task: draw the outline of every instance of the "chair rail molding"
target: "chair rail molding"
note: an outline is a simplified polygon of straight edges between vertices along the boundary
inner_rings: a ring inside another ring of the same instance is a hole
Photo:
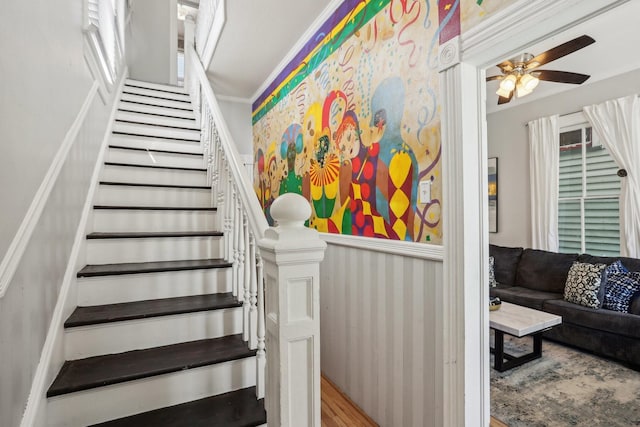
[[[439,289],[442,313],[436,317],[440,323],[437,342],[441,359],[437,364],[443,368],[437,381],[442,384],[442,412],[435,424],[447,426],[476,426],[480,418],[485,426],[489,425],[489,393],[488,286],[488,227],[486,191],[487,146],[485,101],[486,97],[485,68],[540,40],[563,31],[628,1],[595,0],[588,2],[569,0],[561,2],[550,0],[519,0],[503,10],[488,18],[459,37],[460,52],[458,63],[454,51],[444,56],[453,60],[442,65],[440,73],[443,105],[442,126],[443,168],[443,228],[444,250],[443,268],[444,286]],[[465,215],[465,212],[479,212],[479,215]]]
[[[40,217],[67,157],[98,90],[99,84],[94,81],[75,119],[67,132],[42,181],[19,227],[0,264],[0,299],[4,296]]]
[[[320,233],[320,238],[329,244],[379,252],[390,254],[435,261],[442,261],[444,249],[441,245],[394,240],[356,236],[327,233]]]

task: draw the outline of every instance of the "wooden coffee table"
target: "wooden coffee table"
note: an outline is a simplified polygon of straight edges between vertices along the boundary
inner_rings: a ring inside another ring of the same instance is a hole
[[[492,351],[495,357],[494,362],[494,367],[500,373],[541,357],[542,353],[542,332],[562,323],[561,316],[556,315],[506,302],[502,302],[500,310],[490,311],[490,326],[495,332],[495,342]],[[533,352],[517,357],[504,352],[504,333],[520,338],[527,336],[533,336]]]

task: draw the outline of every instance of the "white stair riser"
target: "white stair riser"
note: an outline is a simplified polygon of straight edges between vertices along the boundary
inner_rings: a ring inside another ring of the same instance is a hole
[[[140,186],[100,185],[98,192],[96,204],[102,205],[131,206],[202,207],[210,207],[212,196],[210,189],[156,187]]]
[[[231,268],[212,268],[207,269],[175,271],[90,277],[78,278],[78,306],[84,306],[101,305],[146,300],[219,293],[232,292],[232,286],[230,280]]]
[[[218,237],[182,237],[178,238],[146,238],[124,239],[91,239],[87,241],[87,264],[102,264],[182,260],[220,258],[222,253],[221,247],[222,239]]]
[[[121,101],[130,102],[140,103],[148,105],[158,106],[163,107],[170,109],[185,110],[191,110],[191,104],[183,102],[161,99],[123,93],[121,97]]]
[[[145,88],[155,90],[167,91],[176,93],[181,94],[185,94],[186,92],[185,88],[183,87],[165,84],[156,83],[143,81],[132,79],[126,79],[125,85],[131,85]]]
[[[255,357],[242,359],[138,380],[48,398],[47,413],[48,426],[53,427],[85,426],[177,404],[183,403],[256,385],[256,366]]]
[[[123,92],[132,93],[139,95],[148,96],[153,96],[166,98],[176,100],[189,100],[189,95],[182,93],[169,92],[165,90],[148,89],[139,87],[138,88],[139,84],[134,86],[126,86],[123,88]]]
[[[242,326],[243,316],[241,307],[174,315],[80,327],[69,328],[65,329],[65,354],[66,360],[73,360],[106,354],[112,354],[210,338],[217,338],[227,335],[242,333]]]
[[[106,157],[106,162],[125,163],[154,166],[172,166],[177,167],[200,168],[206,167],[202,156],[167,153],[148,151],[131,150],[114,148],[109,148]]]
[[[93,231],[114,232],[127,232],[168,231],[209,231],[215,229],[216,213],[211,211],[157,211],[135,210],[100,210],[94,210],[93,219],[94,222]]]
[[[159,124],[178,127],[187,128],[195,130],[199,130],[194,120],[190,120],[170,117],[158,116],[150,114],[145,114],[123,111],[117,111],[116,116],[116,120],[124,120],[142,123],[155,124]]]
[[[152,136],[157,137],[181,139],[199,141],[200,139],[200,130],[180,129],[151,125],[140,124],[121,122],[114,122],[113,131],[137,135]]]
[[[171,140],[164,140],[151,137],[139,137],[124,135],[119,135],[115,134],[111,136],[110,143],[109,144],[134,148],[153,149],[191,153],[203,154],[203,151],[199,143],[195,142]]]
[[[103,169],[101,180],[111,182],[140,183],[145,183],[169,185],[205,186],[207,183],[207,175],[206,171],[198,171],[173,169],[140,167],[111,165],[106,164]]]
[[[161,116],[179,117],[189,119],[194,119],[195,117],[194,113],[191,111],[171,109],[168,108],[151,105],[140,104],[132,102],[120,101],[119,106],[118,105],[119,110],[132,111],[136,112],[153,114]],[[195,120],[190,120],[190,121],[195,123]]]

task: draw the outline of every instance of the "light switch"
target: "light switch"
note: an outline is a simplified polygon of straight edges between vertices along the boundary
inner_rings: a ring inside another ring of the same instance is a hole
[[[429,203],[431,200],[431,180],[424,180],[419,183],[419,203],[424,204]]]

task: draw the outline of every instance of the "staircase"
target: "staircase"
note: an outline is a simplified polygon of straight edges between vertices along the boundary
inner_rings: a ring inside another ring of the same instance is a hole
[[[232,263],[226,260],[222,222],[216,216],[198,125],[188,96],[181,88],[131,80],[127,80],[121,97],[93,207],[93,227],[86,240],[86,266],[77,273],[77,307],[65,323],[65,362],[48,391],[47,419],[50,426],[254,426],[266,423],[264,399],[256,399],[256,353],[243,338],[243,303],[233,294]]]

